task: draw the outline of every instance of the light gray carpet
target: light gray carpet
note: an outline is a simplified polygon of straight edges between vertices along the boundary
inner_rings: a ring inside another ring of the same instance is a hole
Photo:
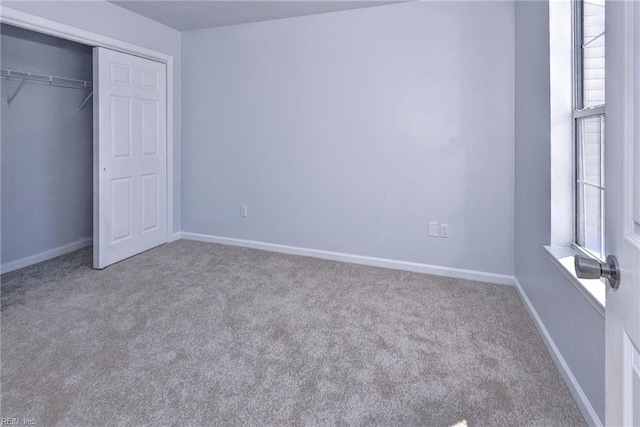
[[[465,422],[468,426],[579,425],[585,424],[514,288],[197,242],[179,241],[155,249],[98,272],[91,269],[90,248],[2,276],[1,416],[34,419],[38,426],[175,425],[405,425],[449,426]]]

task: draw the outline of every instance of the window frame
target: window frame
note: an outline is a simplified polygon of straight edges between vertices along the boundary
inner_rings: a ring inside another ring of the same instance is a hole
[[[583,27],[584,19],[584,0],[572,0],[572,7],[572,121],[572,155],[573,159],[572,188],[572,223],[571,246],[579,252],[589,257],[600,260],[604,260],[605,252],[605,206],[606,188],[604,169],[604,148],[605,140],[604,129],[606,125],[605,104],[584,108],[584,33]],[[580,209],[578,193],[580,186],[592,186],[582,181],[578,175],[579,170],[580,153],[584,154],[584,147],[580,146],[581,140],[578,130],[580,119],[601,118],[603,125],[601,130],[600,159],[601,181],[600,186],[595,187],[601,191],[600,216],[600,254],[595,253],[578,243],[578,230],[580,226],[579,211],[583,212],[583,218],[587,217],[585,211]],[[596,38],[606,35],[606,27],[604,33]]]

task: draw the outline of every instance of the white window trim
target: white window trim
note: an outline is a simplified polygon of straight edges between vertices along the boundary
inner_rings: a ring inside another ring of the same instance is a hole
[[[593,107],[573,111],[573,117],[574,119],[586,117],[593,117],[601,115],[605,115],[605,108],[604,104],[599,106]]]
[[[606,305],[606,284],[600,280],[588,280],[577,278],[572,257],[584,254],[574,246],[574,200],[575,160],[573,86],[573,20],[572,1],[552,0],[549,5],[550,31],[550,109],[551,131],[550,157],[551,169],[551,238],[550,245],[544,246],[552,263],[593,307],[603,318]],[[593,115],[605,110],[604,106],[585,110],[584,115]]]

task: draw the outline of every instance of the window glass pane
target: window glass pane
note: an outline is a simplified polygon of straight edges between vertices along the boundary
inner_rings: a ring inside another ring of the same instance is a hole
[[[577,136],[577,148],[576,152],[577,156],[577,179],[583,181],[599,186],[604,186],[602,171],[603,159],[603,154],[604,116],[599,115],[585,118],[577,119],[576,138]]]
[[[599,257],[603,257],[603,209],[604,193],[603,160],[604,115],[597,115],[576,119],[576,243]]]
[[[582,38],[582,50],[583,54],[582,69],[583,80],[582,84],[583,92],[583,108],[587,108],[604,104],[605,99],[605,13],[604,0],[584,0],[582,10],[583,15]]]
[[[576,234],[578,244],[600,258],[603,258],[603,204],[604,192],[599,188],[585,184],[577,183],[577,227]]]
[[[579,111],[589,108],[603,106],[605,101],[605,0],[575,0],[574,6],[575,46],[575,106],[576,110],[575,137],[575,243],[601,259],[604,255],[604,193],[605,189],[604,174],[604,129],[605,123],[604,114],[589,115],[591,111]]]

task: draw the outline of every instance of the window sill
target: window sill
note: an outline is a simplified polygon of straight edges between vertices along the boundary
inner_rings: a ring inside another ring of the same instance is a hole
[[[581,255],[575,249],[568,247],[560,247],[544,246],[545,250],[549,253],[550,258],[553,263],[563,274],[578,290],[597,311],[603,318],[605,314],[606,292],[606,284],[600,280],[593,280],[581,279],[577,277],[574,266],[574,255]]]

